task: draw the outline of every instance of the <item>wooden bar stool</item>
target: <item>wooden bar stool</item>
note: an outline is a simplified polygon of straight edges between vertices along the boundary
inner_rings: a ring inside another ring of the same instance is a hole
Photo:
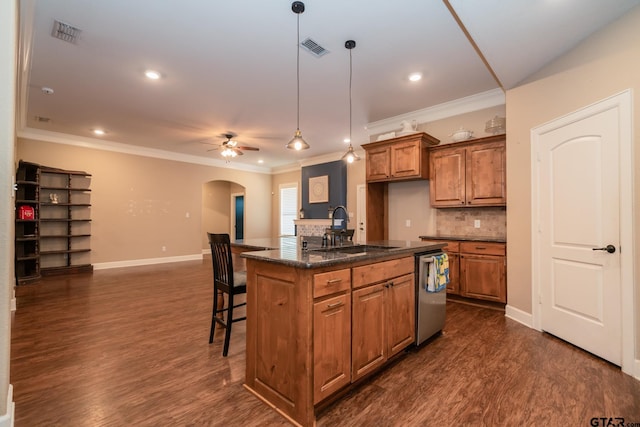
[[[211,253],[213,272],[213,305],[209,343],[213,342],[214,334],[216,323],[220,324],[225,330],[225,335],[223,349],[223,356],[227,357],[232,324],[239,321],[246,320],[246,317],[234,318],[233,313],[234,309],[246,305],[246,302],[238,304],[234,304],[234,296],[242,294],[246,294],[246,273],[238,272],[234,273],[229,234],[217,234],[207,233],[211,249]],[[219,308],[218,297],[224,297],[225,293],[227,296],[226,308],[223,301]],[[220,317],[217,315],[226,312],[226,316]]]

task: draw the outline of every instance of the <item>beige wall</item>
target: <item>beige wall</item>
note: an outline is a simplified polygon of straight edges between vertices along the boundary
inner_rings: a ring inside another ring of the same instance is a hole
[[[347,165],[347,197],[346,206],[350,216],[347,228],[351,229],[355,229],[358,227],[357,222],[357,189],[358,185],[365,184],[366,180],[366,164],[364,158],[364,154],[362,154],[361,160]]]
[[[509,305],[528,313],[532,313],[531,252],[531,176],[530,131],[535,127],[629,88],[634,89],[634,137],[635,201],[640,200],[640,152],[638,141],[640,134],[640,121],[637,116],[640,109],[640,30],[640,7],[636,7],[627,15],[586,40],[574,50],[560,58],[523,84],[507,92],[507,177],[508,185],[507,248],[509,264],[507,280]],[[640,209],[636,208],[635,216],[636,232],[634,238],[637,248],[640,235]],[[640,251],[636,250],[635,271],[640,271]],[[636,283],[636,307],[640,307],[640,286]],[[636,330],[640,335],[640,325],[636,314]],[[636,348],[640,347],[640,337],[636,337]]]
[[[85,171],[92,174],[91,185],[91,230],[92,264],[201,254],[203,246],[202,202],[203,184],[218,180],[232,181],[245,188],[246,238],[271,237],[271,214],[263,208],[270,205],[271,175],[166,160],[38,141],[20,139],[18,145],[18,157],[24,160],[59,168]],[[229,206],[229,196],[223,204]]]
[[[301,169],[272,175],[271,180],[270,200],[271,206],[271,223],[272,237],[276,237],[279,235],[280,221],[279,223],[280,215],[280,199],[279,186],[283,184],[297,183],[298,187],[298,200],[300,206],[301,190]]]
[[[505,105],[501,105],[495,107],[479,110],[425,123],[418,124],[418,130],[425,132],[440,140],[440,145],[451,143],[453,142],[450,135],[462,127],[466,130],[473,131],[473,137],[478,138],[490,136],[492,135],[484,131],[486,122],[496,116],[505,117],[506,111]]]

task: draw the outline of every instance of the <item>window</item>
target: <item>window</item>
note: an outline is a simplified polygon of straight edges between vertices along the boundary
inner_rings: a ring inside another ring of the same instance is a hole
[[[280,184],[280,236],[288,235],[295,236],[295,226],[293,221],[297,219],[298,203],[298,188],[297,183]]]

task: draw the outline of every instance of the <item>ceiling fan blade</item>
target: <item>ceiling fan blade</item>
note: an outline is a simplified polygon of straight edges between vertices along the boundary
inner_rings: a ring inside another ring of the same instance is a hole
[[[259,151],[259,148],[255,147],[245,146],[237,146],[239,147],[235,147],[240,150],[255,151]]]

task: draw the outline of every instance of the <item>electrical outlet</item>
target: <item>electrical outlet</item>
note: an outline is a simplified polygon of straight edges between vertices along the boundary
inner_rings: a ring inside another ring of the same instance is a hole
[[[475,219],[477,220],[474,220],[474,227],[476,228],[480,228],[481,224],[481,221],[479,219]]]
[[[411,227],[411,221],[412,220],[409,219],[405,220],[405,227],[407,227],[407,228]]]
[[[161,248],[163,252],[166,252],[166,246],[162,246],[162,248]]]
[[[190,218],[190,213],[188,212],[186,212],[185,216],[186,218]]]

